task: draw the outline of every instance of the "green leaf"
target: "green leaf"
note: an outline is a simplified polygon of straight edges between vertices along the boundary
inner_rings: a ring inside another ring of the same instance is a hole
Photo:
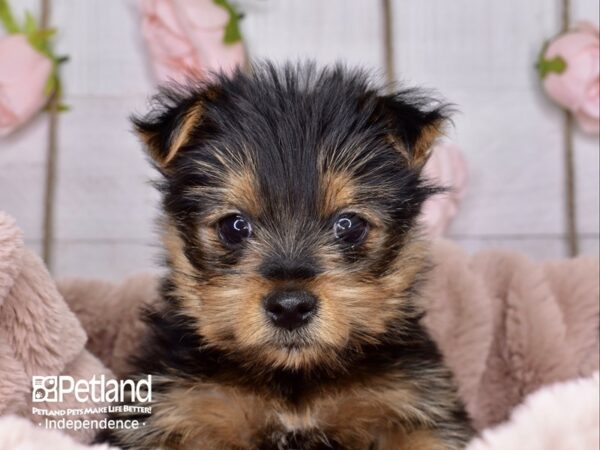
[[[36,33],[39,37],[45,41],[48,41],[55,36],[57,32],[56,28],[50,28],[48,29],[41,29],[36,32]]]
[[[9,4],[7,0],[0,0],[0,21],[3,25],[8,34],[13,34],[21,32],[21,30],[15,19],[13,15]]]
[[[36,32],[38,27],[35,19],[31,13],[31,12],[27,11],[25,14],[25,18],[24,29],[25,34],[30,35]]]
[[[540,77],[543,79],[550,73],[562,74],[567,68],[567,63],[561,56],[557,56],[552,59],[546,59],[542,57],[538,62],[537,67]]]
[[[56,88],[58,84],[57,76],[55,72],[54,72],[52,73],[51,73],[46,82],[44,89],[44,93],[47,97],[48,96],[52,95]]]
[[[61,102],[56,106],[56,110],[59,112],[69,112],[71,109],[71,107],[67,104]],[[45,112],[49,112],[51,110],[50,103],[43,108],[44,113]]]
[[[225,27],[225,31],[223,41],[226,44],[233,44],[242,40],[241,32],[239,27],[239,23],[240,15],[235,9],[229,2],[228,0],[213,0],[215,4],[222,7],[228,11],[229,15],[229,20]]]
[[[55,59],[50,48],[50,40],[54,33],[54,30],[37,30],[27,36],[30,43],[36,50],[50,58]]]
[[[567,67],[567,63],[561,56],[557,56],[552,59],[547,59],[546,54],[551,41],[547,40],[542,47],[541,51],[540,51],[536,65],[536,68],[541,79],[543,80],[548,74],[553,73],[561,74],[565,71]]]
[[[33,15],[27,11],[26,16],[24,30],[29,42],[33,48],[51,59],[55,59],[51,51],[50,42],[51,38],[56,34],[56,28],[40,29]]]

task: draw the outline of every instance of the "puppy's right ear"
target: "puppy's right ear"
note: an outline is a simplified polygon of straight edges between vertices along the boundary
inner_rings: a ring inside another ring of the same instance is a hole
[[[415,89],[408,89],[391,94],[379,97],[379,115],[387,122],[389,130],[388,140],[397,151],[401,154],[409,168],[421,171],[428,159],[435,141],[442,135],[452,110],[450,106],[426,95]]]
[[[186,92],[182,89],[164,89],[155,97],[152,110],[144,116],[133,116],[132,120],[136,132],[146,146],[147,152],[161,170],[166,170],[172,161],[189,142],[194,130],[202,121],[204,105],[207,94],[205,90],[190,90]]]

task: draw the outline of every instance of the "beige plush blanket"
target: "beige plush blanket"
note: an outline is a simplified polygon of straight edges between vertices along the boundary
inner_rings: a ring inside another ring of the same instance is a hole
[[[485,431],[484,438],[471,443],[472,450],[556,449],[565,450],[574,448],[552,437],[550,446],[534,446],[551,438],[548,428],[536,420],[553,410],[556,424],[551,430],[561,435],[578,433],[578,449],[598,449],[598,404],[580,399],[597,398],[599,354],[599,262],[594,257],[538,263],[518,253],[489,251],[470,256],[455,244],[441,241],[432,245],[434,268],[424,288],[425,323],[440,347],[455,376],[461,394],[478,430]],[[63,433],[49,431],[18,419],[15,414],[39,423],[39,417],[32,415],[31,375],[67,374],[84,377],[111,371],[118,376],[128,371],[127,359],[145,326],[139,319],[140,307],[157,299],[157,279],[150,275],[139,275],[116,284],[95,280],[65,280],[56,286],[39,259],[23,247],[19,230],[9,217],[0,213],[0,417],[0,444],[9,440],[17,444],[0,448],[48,448],[41,444],[47,439],[61,439],[61,448],[81,448]],[[91,432],[70,432],[81,442],[89,442]],[[46,404],[48,408],[66,408],[65,404]],[[566,418],[586,417],[584,424]],[[509,420],[511,412],[519,405],[515,416]],[[529,394],[539,391],[523,404]]]

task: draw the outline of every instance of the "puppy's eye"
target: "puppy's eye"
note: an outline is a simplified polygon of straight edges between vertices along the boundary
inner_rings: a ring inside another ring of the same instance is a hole
[[[334,234],[337,240],[353,245],[361,243],[366,236],[368,229],[368,223],[361,217],[353,213],[344,213],[337,218],[333,227]]]
[[[220,239],[225,244],[231,246],[237,246],[252,235],[252,227],[249,221],[241,215],[230,215],[220,220],[217,226]]]

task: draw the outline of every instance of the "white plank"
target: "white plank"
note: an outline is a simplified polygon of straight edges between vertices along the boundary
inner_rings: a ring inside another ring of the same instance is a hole
[[[130,0],[115,2],[98,1],[74,2],[66,0],[56,0],[53,5],[54,20],[59,26],[58,51],[71,57],[62,72],[67,102],[72,111],[62,117],[61,124],[56,212],[55,272],[59,276],[91,276],[118,279],[128,273],[152,267],[153,242],[157,240],[153,234],[156,196],[148,181],[153,176],[138,142],[131,132],[128,117],[134,110],[145,110],[145,100],[154,87],[139,27],[140,20],[137,10],[137,2]]]
[[[460,90],[453,95],[462,110],[455,120],[454,138],[464,152],[468,165],[469,174],[465,199],[450,232],[475,236],[498,235],[554,235],[562,232],[564,227],[562,199],[563,192],[562,147],[562,130],[559,124],[560,114],[552,109],[543,109],[536,101],[523,101],[529,95],[528,91],[486,91]]]
[[[156,213],[155,205],[157,196],[149,181],[155,174],[146,159],[139,142],[132,132],[128,119],[129,114],[136,109],[143,109],[144,97],[134,97],[119,98],[81,97],[71,99],[72,110],[63,117],[61,125],[59,169],[60,176],[58,182],[56,212],[56,236],[59,241],[78,239],[150,239],[153,235],[153,220]]]
[[[404,78],[435,87],[448,88],[498,89],[535,88],[538,84],[533,70],[539,50],[545,39],[555,33],[559,24],[560,5],[543,0],[492,2],[483,2],[468,0],[415,2],[408,0],[393,0],[393,7],[395,42],[398,72]]]
[[[467,237],[453,237],[451,238],[464,248],[470,253],[486,250],[493,250],[497,249],[520,252],[530,256],[538,260],[549,259],[564,258],[568,256],[566,243],[564,238],[560,237],[522,237],[524,238],[507,237],[473,238]],[[597,235],[585,235],[580,238],[580,255],[598,257],[600,256],[600,237]]]
[[[54,274],[56,278],[71,277],[91,277],[118,281],[132,274],[142,272],[154,272],[158,273],[162,270],[160,260],[160,251],[151,245],[141,242],[119,241],[110,242],[108,241],[100,242],[68,241],[58,243],[56,247],[56,254],[60,256],[55,265]]]
[[[556,31],[559,21],[558,3],[545,0],[490,2],[432,0],[425,2],[397,0],[394,4],[396,74],[407,83],[436,88],[446,98],[457,105],[460,112],[455,118],[456,129],[450,134],[464,150],[470,169],[467,197],[452,228],[452,233],[473,236],[524,235],[555,235],[564,231],[563,210],[560,199],[563,193],[560,115],[542,96],[534,69],[536,57],[545,39]]]
[[[261,2],[242,2],[241,8],[246,14],[242,22],[242,27],[251,57],[257,59],[267,58],[277,61],[283,61],[310,58],[321,64],[331,63],[340,60],[374,69],[380,68],[382,64],[381,29],[380,1],[347,0],[289,0],[283,1],[268,0]]]
[[[579,242],[580,242],[580,254],[587,256],[592,256],[597,258],[600,257],[600,236],[596,235],[593,237],[582,237]]]
[[[577,200],[576,198],[578,231],[583,234],[598,233],[600,229],[600,179],[599,175],[600,165],[600,143],[597,136],[584,135],[581,131],[576,130],[574,137],[576,189]]]
[[[566,247],[565,240],[561,237],[525,237],[521,238],[501,236],[497,237],[480,238],[460,237],[451,238],[471,254],[481,251],[488,250],[494,250],[513,251],[525,254],[537,260],[564,258],[566,255]]]
[[[80,95],[113,96],[139,94],[147,95],[154,88],[145,47],[142,40],[137,2],[133,0],[110,1],[97,0],[74,1],[70,0],[54,0],[53,10],[55,23],[59,25],[59,33],[57,37],[57,51],[69,55],[70,61],[63,66],[65,89],[68,95]]]
[[[600,14],[600,2],[597,0],[571,0],[571,14],[572,22],[575,23],[581,21],[587,21],[598,25]]]
[[[26,239],[42,239],[42,226],[45,173],[47,125],[47,118],[42,114],[24,127],[9,136],[0,139],[0,209],[13,216],[23,231]]]

